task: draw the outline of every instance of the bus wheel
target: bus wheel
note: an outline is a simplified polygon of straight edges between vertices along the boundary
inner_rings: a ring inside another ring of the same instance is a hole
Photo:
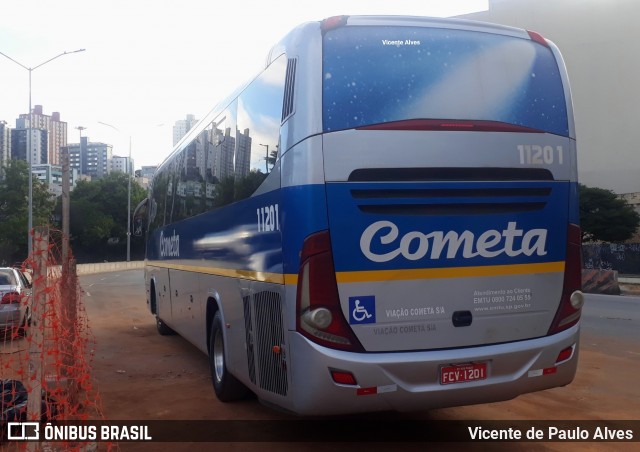
[[[229,402],[246,398],[249,394],[249,390],[227,370],[224,346],[223,325],[219,310],[214,317],[211,330],[209,359],[214,389],[218,399],[223,402]]]
[[[176,335],[175,331],[165,324],[162,320],[157,314],[156,317],[156,322],[157,330],[159,334],[164,336],[171,335]]]

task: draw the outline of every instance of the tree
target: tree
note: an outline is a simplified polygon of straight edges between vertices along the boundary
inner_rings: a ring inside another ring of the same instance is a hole
[[[0,231],[0,261],[8,265],[25,260],[28,255],[28,238],[27,234],[28,212],[29,171],[27,162],[20,160],[10,160],[7,165],[3,167],[0,173],[3,177],[0,181],[0,220],[2,224]],[[48,225],[55,205],[55,198],[49,193],[45,184],[33,176],[32,181],[32,218],[34,227]]]
[[[84,261],[95,261],[119,259],[123,261],[126,255],[128,188],[128,176],[123,173],[112,173],[105,177],[94,181],[79,181],[70,195],[70,232],[72,249],[77,258]],[[131,182],[131,215],[137,204],[146,197],[146,192],[139,184]],[[131,236],[132,254],[140,257],[144,247],[144,238]]]
[[[277,160],[278,154],[277,146],[276,145],[276,150],[273,150],[271,151],[269,156],[267,157],[265,157],[267,161],[267,164],[271,166],[271,170],[273,170],[274,167]]]
[[[234,202],[235,180],[234,176],[229,176],[222,178],[215,188],[214,203],[214,207],[220,207]]]
[[[640,223],[640,216],[626,200],[620,198],[612,191],[600,188],[584,186],[580,183],[580,217],[583,241],[622,242],[632,237]]]
[[[251,170],[246,176],[236,179],[235,183],[235,187],[234,200],[237,201],[250,197],[258,188],[263,182],[267,175],[259,170]]]

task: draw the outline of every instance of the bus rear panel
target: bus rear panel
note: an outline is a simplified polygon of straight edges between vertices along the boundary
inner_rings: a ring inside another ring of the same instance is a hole
[[[321,145],[327,225],[307,237],[299,262],[293,255],[290,268],[297,269],[297,333],[291,333],[292,381],[305,381],[304,389],[295,384],[295,411],[325,413],[386,409],[409,410],[506,400],[527,392],[568,384],[576,374],[579,312],[569,299],[580,286],[580,236],[576,198],[575,144],[570,99],[561,61],[553,45],[531,33],[440,24],[426,27],[411,19],[388,24],[377,18],[355,19],[341,26],[323,30],[322,85],[323,136]],[[285,210],[302,209],[295,199]]]

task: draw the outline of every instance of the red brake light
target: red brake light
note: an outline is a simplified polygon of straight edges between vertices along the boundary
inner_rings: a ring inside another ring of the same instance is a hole
[[[21,301],[21,297],[19,293],[17,292],[9,292],[4,295],[3,296],[0,302],[0,304],[19,304]]]
[[[581,289],[582,278],[581,235],[581,230],[579,226],[571,223],[568,227],[568,233],[564,280],[562,295],[559,308],[549,330],[548,334],[554,334],[567,329],[578,323],[581,313],[581,307],[575,307],[571,300],[573,294]]]
[[[532,41],[533,41],[545,46],[545,47],[549,47],[549,46],[545,38],[538,33],[533,31],[527,31]]]
[[[321,23],[321,29],[323,33],[341,26],[346,25],[347,20],[349,16],[342,15],[344,16],[335,16],[324,19]]]
[[[556,360],[556,364],[559,363],[563,362],[567,360],[572,357],[574,349],[574,345],[566,348],[560,352]]]
[[[332,370],[331,374],[333,381],[339,384],[356,386],[357,382],[355,378],[352,373],[344,371]]]
[[[298,279],[297,296],[297,331],[312,341],[326,347],[351,351],[363,351],[362,347],[349,326],[342,312],[336,279],[331,248],[330,236],[328,231],[323,231],[310,236],[305,240],[301,254],[301,262]]]

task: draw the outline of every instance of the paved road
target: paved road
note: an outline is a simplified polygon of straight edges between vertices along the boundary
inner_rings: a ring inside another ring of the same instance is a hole
[[[583,334],[601,336],[613,339],[635,341],[640,346],[640,296],[620,296],[587,294],[582,319],[582,328]]]
[[[162,337],[157,334],[152,316],[147,312],[141,270],[81,276],[81,284],[86,292],[84,298],[92,330],[97,342],[94,364],[94,375],[101,393],[106,416],[110,419],[260,420],[295,419],[291,416],[268,409],[254,400],[229,404],[220,403],[214,395],[209,376],[208,358],[178,336]],[[640,394],[637,377],[640,373],[640,340],[633,330],[638,331],[640,298],[587,296],[583,319],[583,326],[578,373],[573,383],[566,387],[525,395],[507,402],[412,413],[391,413],[360,415],[357,420],[391,419],[396,421],[409,420],[579,420],[584,419],[597,420],[638,419],[640,411]],[[602,450],[602,444],[570,443],[513,443],[499,450]],[[123,443],[120,450],[188,450],[199,449],[198,445],[176,444],[161,448],[159,444],[136,445]],[[266,450],[251,443],[242,445],[216,443],[216,450]],[[638,450],[636,444],[608,444],[607,450]],[[292,445],[262,444],[268,450],[300,450]],[[305,445],[305,449],[334,450],[333,446]],[[496,450],[499,445],[485,445],[484,449]],[[411,449],[424,450],[424,445]]]

